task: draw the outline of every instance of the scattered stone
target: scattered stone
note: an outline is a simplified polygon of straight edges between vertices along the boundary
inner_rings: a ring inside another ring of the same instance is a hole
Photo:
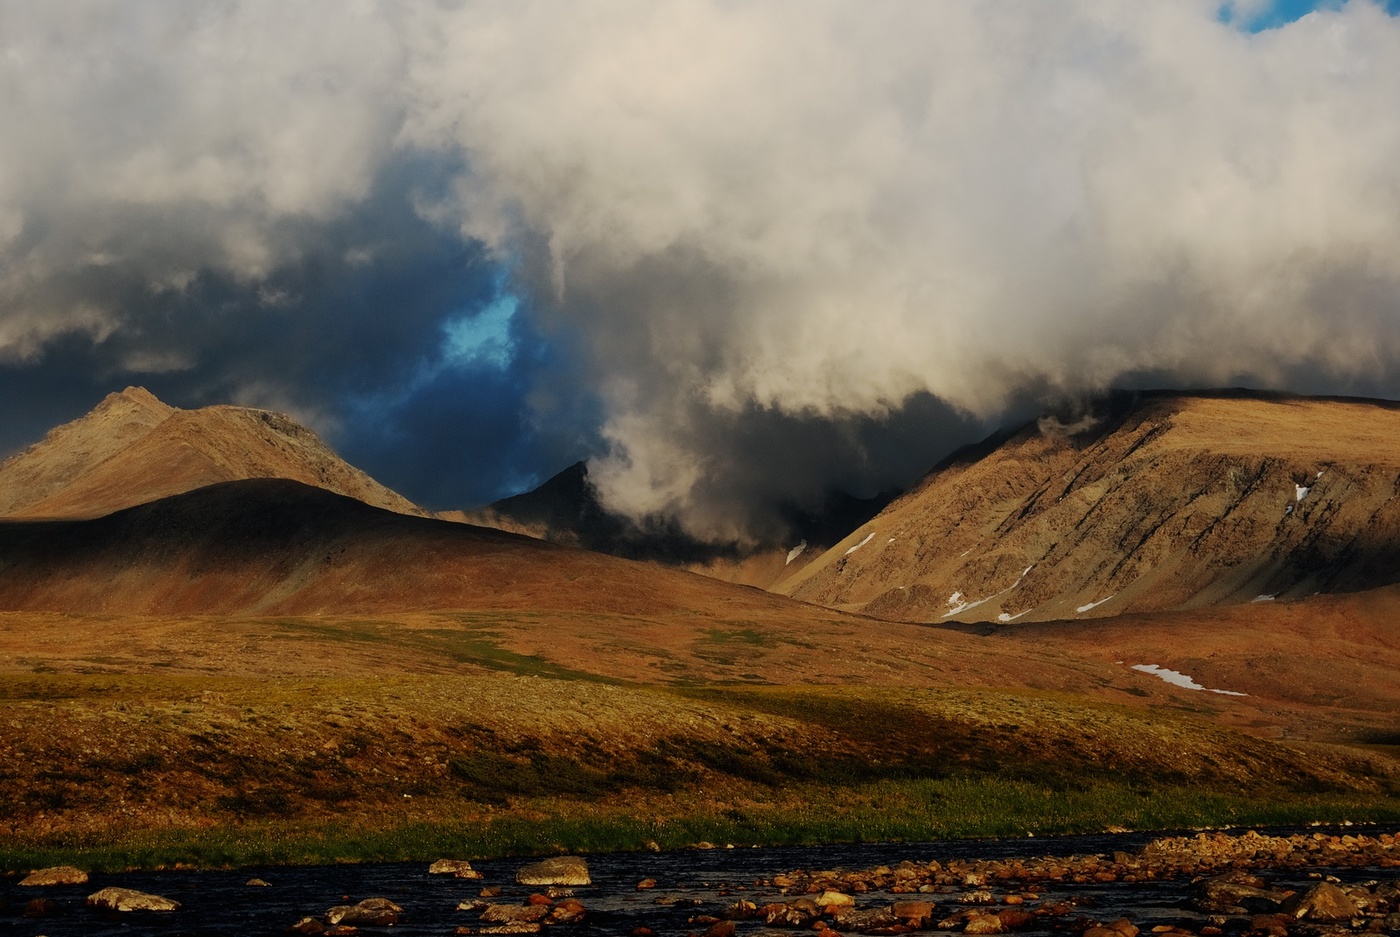
[[[546,887],[545,894],[551,899],[557,899],[574,896],[574,892],[572,888],[555,886]]]
[[[1291,899],[1284,905],[1284,910],[1298,919],[1316,922],[1335,922],[1348,921],[1359,915],[1359,909],[1351,896],[1335,885],[1328,882],[1321,882],[1300,895]]]
[[[45,918],[54,916],[62,912],[62,908],[56,900],[48,898],[38,898],[26,902],[21,909],[20,916],[24,918]]]
[[[729,920],[721,920],[713,923],[703,932],[702,937],[734,937],[736,929],[734,922]]]
[[[333,907],[326,912],[325,921],[331,925],[387,927],[398,923],[404,908],[385,898],[368,898],[354,905]]]
[[[501,896],[503,890],[498,886],[487,886],[480,889],[479,896],[483,898],[493,898]]]
[[[309,935],[322,935],[325,931],[325,925],[319,920],[313,917],[308,916],[303,918],[288,928],[288,932]]]
[[[478,928],[474,933],[482,935],[508,935],[539,934],[543,928],[540,922],[526,922],[520,921]]]
[[[107,887],[86,897],[87,906],[100,909],[122,912],[145,911],[170,912],[178,910],[181,904],[171,899],[130,889],[115,887]]]
[[[341,924],[328,927],[322,932],[325,937],[352,937],[359,934],[359,928],[352,925]]]
[[[528,896],[526,900],[526,905],[539,905],[547,907],[552,905],[552,900],[545,894],[536,893]]]
[[[986,905],[995,903],[995,898],[989,890],[985,889],[977,889],[979,890],[970,891],[956,897],[954,901],[959,904],[972,905]]]
[[[90,878],[85,871],[69,866],[61,866],[42,869],[35,871],[19,882],[20,886],[57,886],[86,884]]]
[[[585,860],[575,856],[555,856],[521,868],[516,875],[517,884],[540,886],[558,885],[567,886],[586,886],[592,883]]]
[[[657,880],[654,878],[646,878],[637,883],[636,888],[638,890],[646,890],[655,888],[657,884]]]
[[[483,877],[481,873],[473,869],[467,860],[449,859],[444,858],[435,861],[428,867],[428,874],[435,875],[450,875],[462,879],[479,879]]]
[[[255,877],[248,880],[244,883],[246,887],[271,887],[270,883],[260,878]]]

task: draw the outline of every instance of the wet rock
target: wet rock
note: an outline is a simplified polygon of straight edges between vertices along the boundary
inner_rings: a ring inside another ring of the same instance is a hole
[[[333,925],[386,927],[397,924],[404,909],[386,898],[368,898],[354,905],[332,907],[326,912],[325,919],[328,924]]]
[[[818,906],[828,913],[835,913],[832,909],[840,909],[855,906],[855,899],[851,896],[837,891],[825,890],[819,894],[815,901]]]
[[[749,920],[759,916],[759,908],[753,901],[741,900],[724,909],[720,914],[721,919],[732,920]]]
[[[545,889],[545,894],[551,899],[557,899],[574,896],[575,892],[571,887],[550,886]]]
[[[486,935],[510,935],[537,934],[541,932],[543,928],[540,922],[510,922],[504,924],[482,927],[475,930],[475,934]]]
[[[246,887],[271,887],[269,882],[256,877],[248,880],[244,883]]]
[[[480,889],[479,896],[483,898],[492,898],[499,897],[502,893],[502,889],[498,886],[487,886]]]
[[[20,886],[58,886],[87,884],[89,878],[88,874],[84,871],[71,866],[60,866],[47,868],[35,871],[19,882]]]
[[[1199,880],[1193,887],[1191,903],[1195,909],[1208,913],[1240,914],[1253,913],[1267,913],[1279,908],[1288,896],[1283,893],[1267,890],[1263,879],[1243,871],[1234,871],[1225,874]]]
[[[1312,887],[1302,894],[1289,899],[1282,909],[1298,919],[1315,922],[1335,922],[1348,921],[1359,914],[1359,910],[1351,896],[1335,885],[1328,882],[1322,882]]]
[[[978,912],[970,915],[967,919],[964,929],[964,933],[977,935],[1000,934],[1004,928],[999,915]]]
[[[360,933],[358,926],[344,924],[328,926],[322,933],[325,937],[351,937]]]
[[[563,900],[551,910],[546,922],[552,924],[572,924],[581,922],[586,914],[586,908],[579,900],[570,897]]]
[[[655,888],[657,884],[657,880],[654,878],[645,878],[637,883],[636,888],[638,890],[646,890]]]
[[[858,909],[849,908],[841,911],[836,917],[836,928],[843,932],[865,933],[893,926],[900,923],[889,908]]]
[[[1269,937],[1283,937],[1287,934],[1289,924],[1292,919],[1288,914],[1279,913],[1252,915],[1250,922],[1250,932]]]
[[[536,893],[528,896],[525,903],[528,905],[540,905],[548,907],[552,905],[552,901],[550,897],[544,894]]]
[[[1032,913],[1020,908],[1007,908],[997,912],[997,916],[1001,922],[1003,929],[1010,930],[1020,929],[1029,926],[1035,919]]]
[[[811,898],[804,898],[787,904],[765,906],[765,924],[776,927],[807,928],[820,916],[821,912]]]
[[[462,879],[482,879],[482,874],[472,868],[468,860],[450,859],[443,858],[435,861],[428,867],[428,874],[435,875],[450,875]]]
[[[53,899],[47,898],[38,898],[26,902],[21,909],[20,916],[24,918],[46,918],[60,914],[62,910],[61,905]]]
[[[932,903],[925,901],[916,901],[908,900],[893,903],[890,909],[892,915],[896,918],[909,923],[921,926],[934,915],[935,908]]]
[[[515,905],[491,904],[486,907],[482,914],[482,921],[490,923],[506,923],[537,922],[548,916],[550,910],[547,906],[539,905]]]
[[[87,906],[99,909],[122,912],[145,911],[170,912],[178,910],[181,906],[178,902],[167,898],[130,889],[115,887],[108,887],[89,895],[86,900]]]
[[[973,905],[987,905],[995,902],[995,898],[989,890],[983,889],[979,889],[956,896],[953,900],[958,904]]]
[[[721,920],[713,923],[703,932],[702,937],[734,937],[736,930],[734,922],[730,920]]]
[[[516,882],[520,884],[540,886],[558,885],[567,886],[584,886],[592,884],[585,859],[573,856],[556,856],[523,867],[516,873]]]
[[[287,932],[308,935],[322,935],[326,929],[324,924],[319,920],[313,917],[307,916],[287,928]]]

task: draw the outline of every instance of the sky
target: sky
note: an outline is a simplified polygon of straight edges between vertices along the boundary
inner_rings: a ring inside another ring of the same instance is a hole
[[[293,5],[267,0],[0,0],[0,286],[0,454],[13,453],[125,385],[143,385],[177,407],[230,402],[290,412],[381,481],[434,509],[476,505],[526,489],[582,458],[607,505],[630,516],[666,515],[705,539],[780,538],[784,505],[815,507],[834,488],[862,496],[910,484],[950,450],[1043,407],[1079,404],[1108,388],[1238,386],[1400,398],[1400,1],[1002,0],[595,0],[306,0]]]

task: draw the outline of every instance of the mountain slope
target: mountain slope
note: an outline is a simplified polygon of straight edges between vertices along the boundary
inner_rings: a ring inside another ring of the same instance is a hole
[[[802,599],[897,620],[1040,620],[1212,605],[1366,589],[1400,580],[1400,409],[1395,403],[1224,392],[1192,395],[1158,393],[1117,399],[1103,416],[1071,425],[1047,418],[1028,425],[999,443],[954,459],[782,586],[781,591]]]
[[[241,407],[215,406],[189,411],[169,407],[140,387],[108,395],[92,412],[49,433],[43,440],[0,464],[0,516],[70,518],[93,517],[215,483],[249,478],[274,477],[294,479],[400,513],[424,513],[409,501],[343,461],[313,433],[283,414]]]
[[[806,624],[841,618],[853,629],[870,623],[751,588],[731,585],[681,571],[561,546],[492,529],[394,513],[316,487],[285,479],[253,479],[217,484],[89,520],[0,520],[0,610],[137,615],[272,615],[409,613],[441,609],[491,610],[525,614],[559,609],[577,617],[597,613],[631,616],[664,629],[669,615],[685,613],[697,624],[755,626],[778,618]]]

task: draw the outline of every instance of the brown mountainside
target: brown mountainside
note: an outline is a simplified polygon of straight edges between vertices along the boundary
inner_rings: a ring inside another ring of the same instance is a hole
[[[1356,591],[1400,581],[1400,409],[1388,402],[1223,392],[1197,395],[1151,394],[1117,400],[1110,415],[1068,426],[1048,417],[1025,427],[988,452],[955,458],[783,585],[780,591],[808,601],[905,621],[1037,621],[1303,597],[1319,592]]]
[[[168,406],[142,388],[128,388],[105,398],[94,410],[79,419],[54,429],[41,441],[0,464],[0,516],[68,518],[94,517],[219,482],[266,477],[286,478],[321,487],[398,513],[423,514],[418,507],[342,460],[312,432],[283,414],[235,406],[215,406],[186,411]]]
[[[364,613],[452,608],[609,610],[637,615],[663,614],[681,607],[718,608],[739,598],[756,609],[807,609],[790,600],[688,574],[555,545],[498,530],[394,513],[294,480],[264,478],[221,483],[88,520],[0,520],[0,609],[137,614],[275,614]]]

